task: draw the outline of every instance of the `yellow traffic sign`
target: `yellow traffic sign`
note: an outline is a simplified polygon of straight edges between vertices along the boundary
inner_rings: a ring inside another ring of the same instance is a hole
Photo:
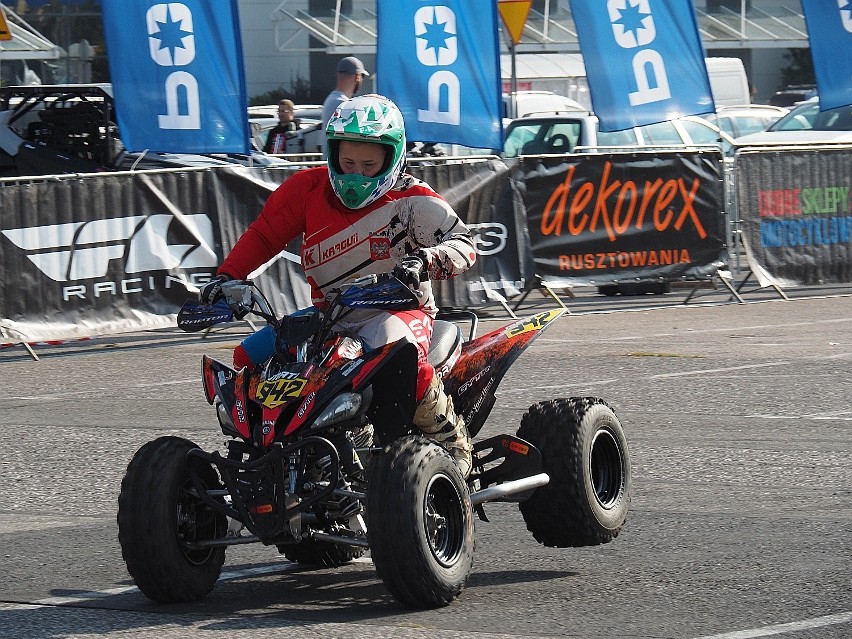
[[[5,40],[12,40],[12,35],[7,23],[5,16],[5,11],[2,7],[0,4],[0,41]]]
[[[521,38],[524,26],[531,8],[532,0],[498,0],[498,6],[503,22],[507,29],[514,45],[518,44]]]

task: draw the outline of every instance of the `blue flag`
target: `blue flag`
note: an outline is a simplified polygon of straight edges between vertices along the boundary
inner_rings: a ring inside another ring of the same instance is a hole
[[[185,153],[249,153],[249,129],[244,69],[236,0],[183,0],[179,2],[157,2],[153,0],[102,0],[103,19],[118,123],[122,141],[128,150]]]
[[[502,149],[502,107],[497,12],[495,0],[444,0],[435,4],[394,0],[377,0],[378,25],[377,52],[377,90],[395,102],[403,112],[407,139],[414,141],[454,143],[472,147]]]
[[[852,104],[852,0],[800,0],[805,17],[821,110],[825,110]]]
[[[601,131],[613,131],[660,122],[681,116],[709,113],[715,110],[692,0],[569,0],[585,65],[593,108],[600,121]]]

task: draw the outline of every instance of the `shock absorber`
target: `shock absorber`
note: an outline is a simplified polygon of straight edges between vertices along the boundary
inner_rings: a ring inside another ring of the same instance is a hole
[[[289,456],[288,473],[289,482],[288,491],[289,495],[294,495],[296,492],[296,485],[298,477],[298,456],[294,450]]]

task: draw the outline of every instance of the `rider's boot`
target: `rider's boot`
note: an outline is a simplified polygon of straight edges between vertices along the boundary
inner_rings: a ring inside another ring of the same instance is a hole
[[[443,446],[455,460],[464,477],[467,478],[472,468],[472,448],[471,439],[466,426],[462,417],[455,412],[452,399],[445,393],[441,380],[435,374],[423,398],[417,406],[413,422],[424,435]]]

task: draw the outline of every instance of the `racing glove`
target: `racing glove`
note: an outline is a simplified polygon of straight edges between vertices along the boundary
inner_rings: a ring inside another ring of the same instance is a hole
[[[208,304],[214,304],[223,297],[223,284],[231,279],[229,275],[220,274],[212,279],[202,287],[199,293],[199,301]]]
[[[422,281],[428,281],[428,273],[426,269],[426,260],[424,256],[419,253],[404,255],[399,265],[395,266],[391,274],[416,292],[419,288]]]

